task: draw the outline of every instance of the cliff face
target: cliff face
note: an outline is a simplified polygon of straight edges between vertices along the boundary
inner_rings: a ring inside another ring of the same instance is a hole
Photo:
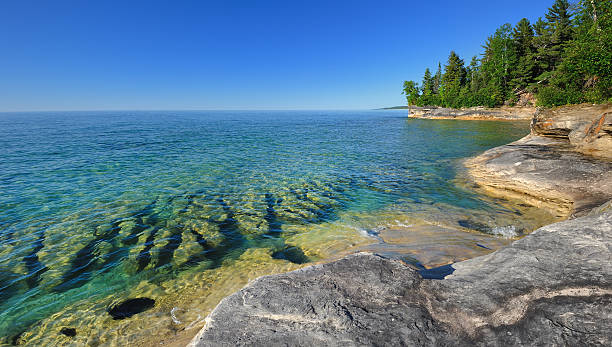
[[[607,158],[612,158],[612,105],[577,105],[579,106],[562,107],[554,109],[538,110],[532,120],[531,131],[533,135],[548,137],[559,139],[566,141],[573,147],[572,149],[589,155]]]
[[[289,273],[262,277],[222,301],[207,319],[206,325],[192,341],[189,346],[225,346],[246,345],[267,346],[294,345],[298,346],[411,345],[427,346],[450,345],[606,345],[612,340],[612,334],[607,327],[612,326],[612,256],[609,246],[612,239],[612,212],[610,211],[543,227],[508,247],[485,256],[454,264],[443,269],[418,272],[400,261],[393,261],[368,253],[355,254],[335,262],[313,266]],[[423,279],[449,273],[444,280]]]
[[[471,119],[480,120],[526,120],[531,119],[536,112],[535,107],[506,107],[494,108],[476,107],[460,109],[433,107],[412,107],[408,118],[439,119],[458,119],[467,120]]]

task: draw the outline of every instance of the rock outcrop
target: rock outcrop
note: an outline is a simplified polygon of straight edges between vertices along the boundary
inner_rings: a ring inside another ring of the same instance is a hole
[[[591,106],[581,105],[547,110],[539,110],[532,120],[530,135],[515,142],[486,151],[481,155],[466,161],[470,176],[485,191],[494,195],[521,199],[527,203],[554,211],[559,217],[578,216],[585,214],[592,208],[612,198],[612,135],[610,131],[612,127],[612,107],[604,105]]]
[[[566,141],[531,135],[512,143],[492,149],[475,158],[466,161],[470,176],[485,191],[493,195],[518,199],[535,206],[548,209],[562,218],[572,215],[583,215],[592,208],[612,198],[612,162],[598,159],[575,152]]]
[[[535,107],[510,107],[506,106],[498,108],[475,107],[458,109],[435,107],[410,107],[409,118],[438,119],[471,119],[480,120],[528,120],[532,118],[536,112]]]
[[[578,106],[562,107],[551,109],[544,109],[538,110],[532,120],[531,131],[535,135],[560,139],[569,142],[573,150],[586,154],[594,156],[608,158],[612,159],[612,105],[576,105]]]
[[[206,325],[192,341],[189,346],[284,345],[429,345],[610,345],[612,334],[608,328],[612,325],[612,257],[610,246],[612,239],[612,211],[600,214],[587,216],[546,226],[505,248],[491,254],[454,264],[455,271],[442,280],[432,280],[398,260],[390,260],[368,253],[359,253],[328,264],[317,265],[284,274],[261,277],[222,301],[207,319]]]

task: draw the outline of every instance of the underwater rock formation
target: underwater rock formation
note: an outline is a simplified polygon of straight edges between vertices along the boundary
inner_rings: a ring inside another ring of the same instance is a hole
[[[134,315],[145,311],[151,308],[155,305],[155,300],[148,298],[133,298],[121,302],[113,306],[108,309],[108,313],[112,316],[114,320],[119,320],[132,317]]]

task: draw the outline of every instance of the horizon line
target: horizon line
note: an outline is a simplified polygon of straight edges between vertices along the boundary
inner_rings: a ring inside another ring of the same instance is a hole
[[[216,108],[188,109],[67,109],[52,109],[30,110],[0,110],[0,113],[25,113],[44,112],[42,113],[51,112],[162,112],[179,111],[183,112],[188,111],[194,112],[205,111],[265,111],[354,111],[377,110],[392,110],[391,107],[405,106],[403,105],[399,105],[397,106],[389,106],[373,108],[250,108],[220,109]]]

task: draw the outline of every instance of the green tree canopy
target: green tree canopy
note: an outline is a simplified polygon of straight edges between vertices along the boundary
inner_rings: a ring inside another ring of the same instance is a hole
[[[408,105],[413,106],[411,105],[416,105],[419,97],[420,96],[419,92],[419,88],[417,83],[411,80],[409,81],[404,81],[402,95],[403,93],[406,97]]]
[[[459,95],[462,87],[465,83],[466,74],[466,70],[464,66],[464,61],[453,51],[451,50],[447,63],[444,68],[444,72],[442,78],[440,93],[444,105],[450,107],[460,107]]]
[[[612,0],[581,0],[572,5],[566,0],[554,0],[546,13],[532,24],[527,18],[521,19],[516,25],[504,24],[487,38],[483,46],[484,51],[480,59],[473,57],[469,65],[464,67],[464,61],[452,50],[443,69],[439,62],[437,72],[432,76],[430,70],[426,68],[421,91],[415,81],[404,82],[404,92],[410,104],[455,107],[483,105],[492,107],[514,102],[521,93],[528,92],[535,93],[539,105],[549,106],[583,102],[612,102]]]

